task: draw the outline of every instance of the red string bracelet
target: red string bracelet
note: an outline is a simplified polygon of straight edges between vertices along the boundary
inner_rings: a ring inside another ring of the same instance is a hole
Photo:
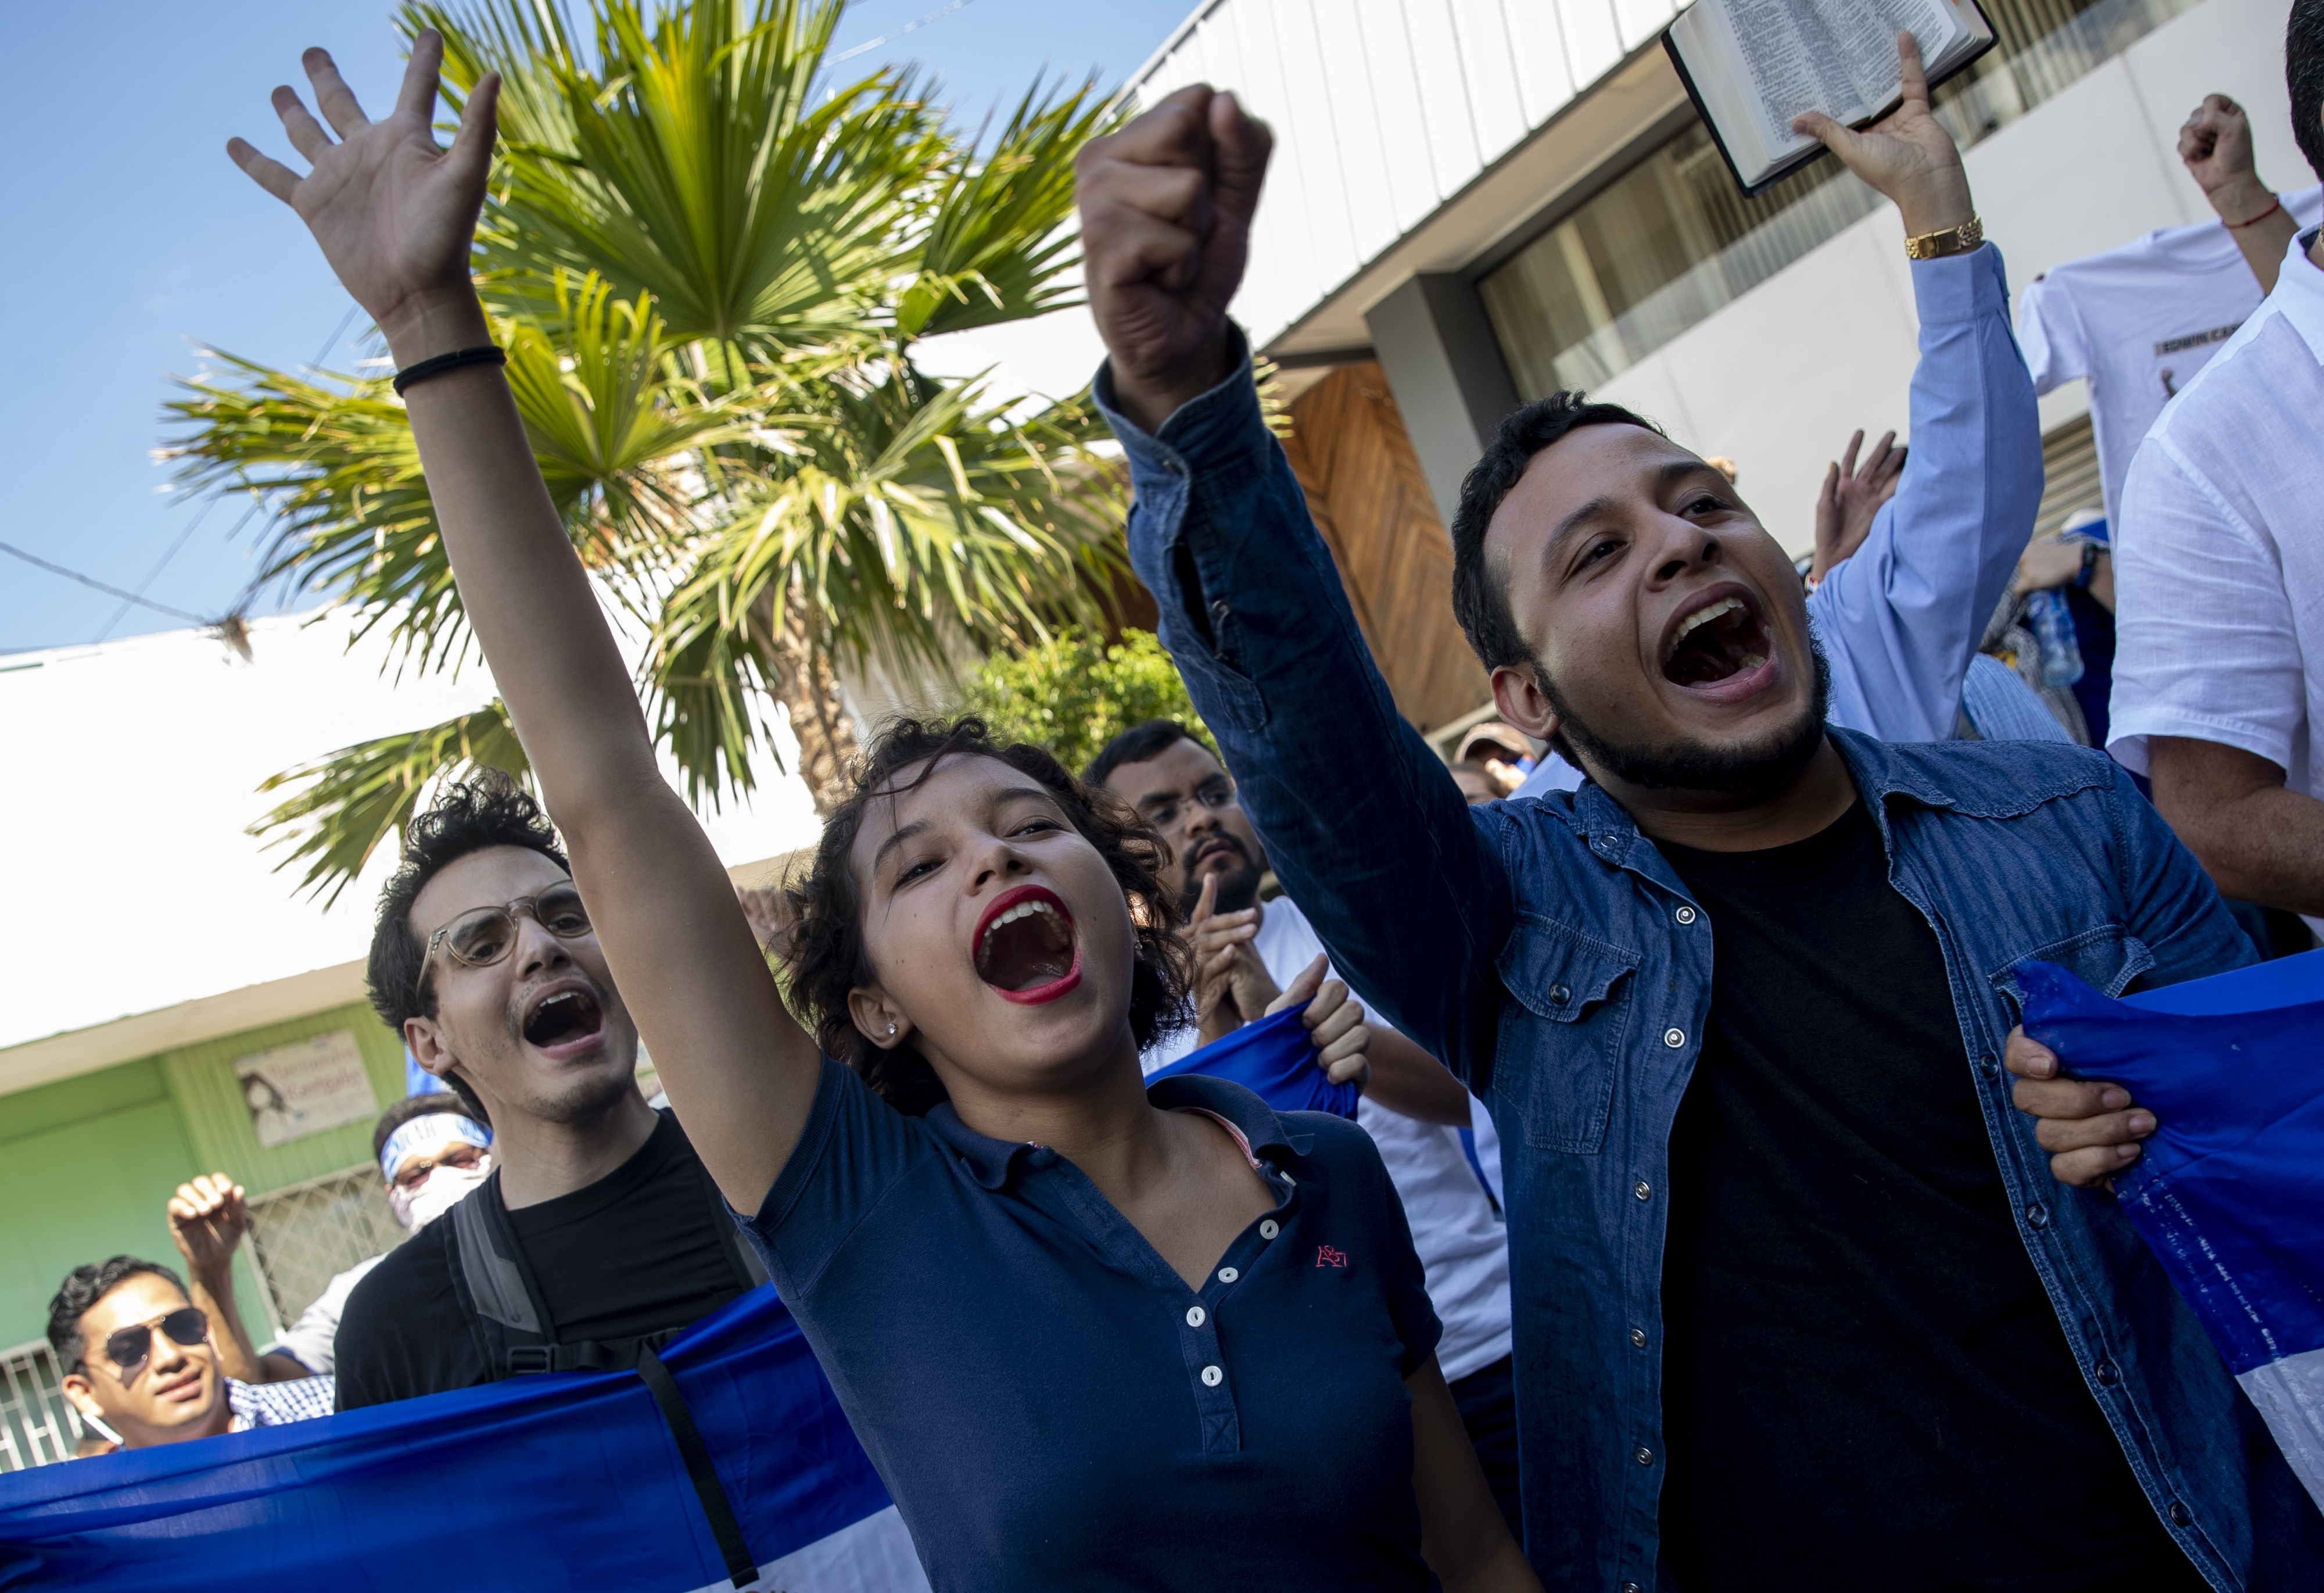
[[[2241,223],[2222,223],[2230,230],[2240,230],[2253,226],[2282,209],[2281,199],[2278,195],[2273,199],[2270,206],[2256,215]]]

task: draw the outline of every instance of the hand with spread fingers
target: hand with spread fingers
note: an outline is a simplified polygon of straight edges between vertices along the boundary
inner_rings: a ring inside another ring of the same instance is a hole
[[[1246,113],[1234,95],[1197,83],[1171,94],[1119,132],[1086,143],[1076,156],[1076,197],[1090,307],[1107,347],[1117,400],[1139,425],[1156,431],[1179,405],[1209,389],[1230,374],[1227,309],[1247,266],[1250,231],[1273,143],[1268,127]]]
[[[227,153],[254,181],[293,208],[310,230],[341,282],[380,328],[401,366],[470,344],[483,328],[470,274],[470,254],[494,140],[499,78],[490,73],[475,85],[450,149],[438,148],[432,127],[443,52],[441,34],[428,29],[415,37],[398,100],[386,120],[370,121],[327,51],[309,49],[302,60],[321,121],[287,84],[274,89],[272,101],[291,144],[310,164],[304,177],[238,137],[228,142]]]
[[[1865,437],[1861,428],[1854,433],[1842,458],[1831,464],[1817,504],[1811,583],[1820,581],[1837,565],[1853,554],[1867,540],[1879,508],[1895,495],[1909,449],[1895,445],[1895,432],[1886,431],[1858,466],[1858,453]]]
[[[1281,993],[1257,953],[1255,940],[1263,911],[1259,906],[1223,915],[1215,912],[1217,875],[1205,876],[1187,931],[1194,960],[1198,1042],[1205,1045],[1235,1031],[1250,1020],[1272,1009]]]
[[[2143,1141],[2156,1130],[2153,1114],[2135,1107],[2128,1091],[2112,1083],[2061,1078],[2058,1056],[2026,1036],[2021,1026],[2011,1031],[2005,1050],[2005,1065],[2017,1080],[2012,1090],[2015,1107],[2037,1119],[2036,1141],[2051,1154],[2052,1172],[2059,1181],[2077,1187],[2111,1187],[2112,1177],[2128,1168],[2143,1153]]]
[[[1364,1088],[1370,1081],[1369,1051],[1372,1035],[1362,1005],[1352,999],[1346,985],[1338,979],[1325,980],[1329,960],[1320,953],[1265,1011],[1270,1014],[1306,1003],[1302,1018],[1317,1054],[1316,1060],[1333,1082]]]
[[[199,1175],[180,1186],[165,1208],[172,1238],[192,1273],[207,1277],[224,1273],[250,1227],[244,1189],[224,1173]]]
[[[1908,238],[1966,225],[1974,214],[1966,174],[1953,137],[1934,117],[1920,49],[1910,32],[1897,33],[1902,97],[1896,110],[1858,132],[1821,113],[1804,113],[1793,119],[1793,131],[1817,138],[1862,180],[1898,207]]]

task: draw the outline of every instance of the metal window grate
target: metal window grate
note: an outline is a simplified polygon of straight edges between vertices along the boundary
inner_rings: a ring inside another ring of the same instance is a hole
[[[0,1471],[17,1471],[69,1458],[84,1433],[79,1418],[61,1392],[62,1368],[45,1338],[0,1352]]]
[[[378,1168],[367,1162],[251,1198],[253,1259],[265,1286],[277,1330],[293,1322],[337,1273],[392,1247],[407,1237],[388,1209]]]

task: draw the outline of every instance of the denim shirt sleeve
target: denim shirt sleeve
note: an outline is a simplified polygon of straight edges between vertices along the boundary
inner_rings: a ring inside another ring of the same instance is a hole
[[[1832,667],[1834,723],[1891,741],[1946,740],[1955,732],[1965,671],[2032,532],[2043,486],[2040,429],[2033,384],[2012,331],[2006,275],[1999,253],[1989,244],[1968,255],[1915,263],[1911,267],[1919,320],[1919,359],[1910,390],[1908,461],[1896,494],[1881,510],[1859,551],[1833,570],[1809,599],[1809,611]]]
[[[1108,369],[1099,371],[1094,396],[1127,454],[1135,499],[1128,528],[1132,564],[1158,603],[1160,635],[1222,752],[1277,873],[1354,988],[1390,1023],[1468,1079],[1489,1053],[1492,968],[1512,915],[1507,874],[1443,763],[1401,717],[1369,652],[1294,472],[1264,421],[1244,358],[1232,377],[1183,406],[1152,436],[1120,414]]]

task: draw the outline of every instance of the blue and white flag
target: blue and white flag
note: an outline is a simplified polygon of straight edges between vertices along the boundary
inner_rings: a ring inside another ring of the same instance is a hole
[[[2111,1001],[2057,967],[2035,961],[2019,969],[2027,1034],[2056,1053],[2070,1074],[2120,1083],[2158,1122],[2141,1158],[2116,1181],[2120,1203],[2189,1301],[2311,1496],[2324,1505],[2324,950]]]
[[[637,1373],[539,1375],[247,1432],[57,1464],[0,1477],[0,1588],[101,1588],[115,1593],[296,1593],[406,1588],[432,1579],[505,1593],[697,1593],[730,1586],[721,1549],[661,1409]],[[691,1329],[661,1354],[692,1417],[765,1588],[818,1593],[926,1593],[927,1585],[899,1518],[797,1326],[770,1287],[760,1288]]]
[[[1147,1076],[1148,1086],[1166,1078],[1194,1073],[1225,1079],[1250,1088],[1276,1111],[1322,1111],[1354,1119],[1361,1092],[1356,1085],[1333,1083],[1316,1061],[1316,1054],[1302,1019],[1305,1004],[1255,1021]]]

